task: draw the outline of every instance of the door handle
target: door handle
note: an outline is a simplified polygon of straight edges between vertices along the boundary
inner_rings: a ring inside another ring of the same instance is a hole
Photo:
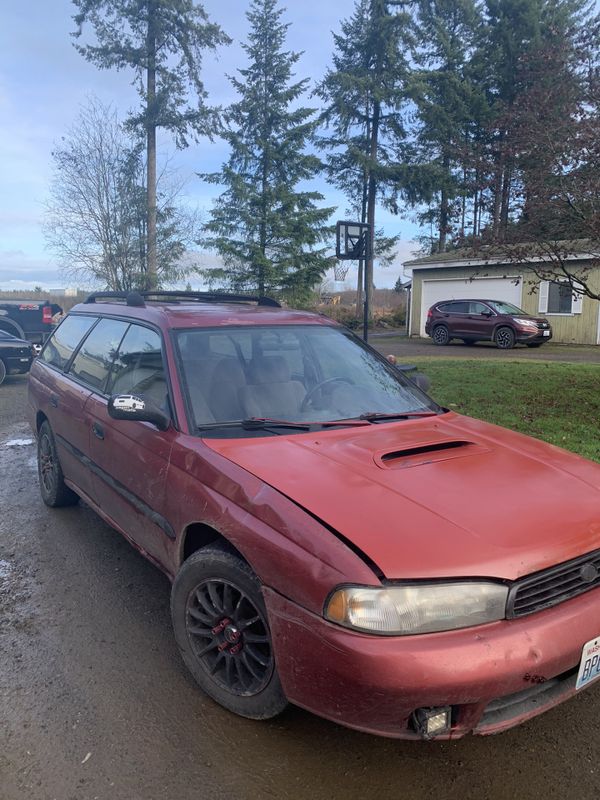
[[[95,422],[94,422],[92,426],[92,431],[97,438],[101,440],[105,439],[104,438],[104,431],[102,427],[99,423]]]
[[[50,398],[50,404],[55,408],[59,407],[58,406],[58,397],[55,395],[51,395]]]

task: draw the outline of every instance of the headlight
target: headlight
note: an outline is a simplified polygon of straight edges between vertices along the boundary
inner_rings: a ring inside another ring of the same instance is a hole
[[[518,318],[514,318],[514,322],[522,326],[529,327],[537,329],[537,324],[535,321],[526,319]]]
[[[474,626],[504,618],[508,591],[508,587],[490,582],[458,582],[454,583],[400,585],[377,588],[353,587],[340,588],[333,593],[325,606],[325,617],[329,620],[344,626],[363,631],[389,635],[405,635],[441,631]]]

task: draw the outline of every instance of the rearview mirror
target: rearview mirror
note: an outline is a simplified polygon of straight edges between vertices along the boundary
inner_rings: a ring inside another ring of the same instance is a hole
[[[132,420],[149,422],[157,427],[160,431],[165,431],[169,428],[171,420],[169,416],[160,408],[152,402],[143,396],[127,394],[128,395],[115,395],[111,396],[108,402],[108,413],[111,418],[121,420]]]

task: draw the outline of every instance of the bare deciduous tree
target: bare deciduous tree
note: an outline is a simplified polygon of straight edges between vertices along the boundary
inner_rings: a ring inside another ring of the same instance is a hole
[[[54,174],[46,207],[45,234],[49,248],[59,259],[63,272],[70,277],[112,290],[127,290],[145,285],[147,260],[145,164],[143,158],[143,146],[126,135],[113,108],[91,97],[81,111],[77,120],[52,153]],[[188,262],[185,270],[179,265],[184,252],[197,238],[197,222],[195,214],[178,207],[175,201],[182,188],[164,173],[158,195],[158,282],[163,284],[179,279],[191,271],[193,265]]]

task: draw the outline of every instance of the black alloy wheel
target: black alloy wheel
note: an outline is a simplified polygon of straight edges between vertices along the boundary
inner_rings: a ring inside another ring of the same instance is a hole
[[[65,483],[56,448],[55,440],[49,423],[45,420],[38,431],[37,450],[38,473],[40,486],[40,493],[45,504],[51,507],[62,507],[77,504],[79,497]]]
[[[508,327],[500,327],[496,333],[495,341],[498,348],[501,349],[510,349],[514,347],[516,340],[515,335],[512,329]]]
[[[236,585],[223,579],[212,579],[200,583],[191,594],[188,600],[186,619],[186,629],[197,659],[218,685],[235,695],[250,696],[258,694],[269,682],[274,666],[269,632],[262,614],[249,597]]]
[[[220,704],[239,715],[256,719],[267,719],[280,713],[287,705],[276,669],[270,630],[259,581],[248,565],[238,555],[223,548],[212,545],[196,552],[184,563],[173,584],[171,607],[175,636],[185,662],[202,689]]]
[[[432,334],[432,338],[435,344],[441,346],[446,345],[450,342],[450,337],[448,329],[445,325],[437,325],[433,330]]]

